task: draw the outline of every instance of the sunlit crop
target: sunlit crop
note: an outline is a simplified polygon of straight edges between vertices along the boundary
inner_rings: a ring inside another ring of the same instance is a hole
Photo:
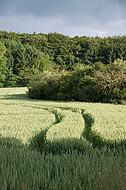
[[[120,144],[123,143],[125,149],[126,135],[126,105],[118,105],[94,103],[46,101],[29,99],[26,94],[27,88],[1,88],[0,91],[0,170],[0,189],[40,189],[83,189],[107,189],[112,189],[114,180],[116,184],[115,189],[124,189],[125,179],[124,175],[126,171],[125,162],[125,152],[123,149],[122,153],[115,152],[115,145],[120,147]],[[110,173],[110,167],[114,174]],[[110,186],[108,187],[107,181],[109,182]],[[109,147],[112,151],[105,148]],[[118,170],[116,175],[115,176],[116,170]],[[104,184],[104,178],[106,181]]]
[[[83,114],[89,113],[94,120],[93,126],[90,126],[91,130],[100,135],[103,140],[117,141],[126,140],[126,106],[122,105],[117,105],[94,103],[67,102],[60,102],[42,101],[32,100],[28,99],[25,93],[28,90],[25,88],[9,88],[7,89],[0,89],[0,134],[4,137],[14,137],[21,140],[25,142],[36,133],[44,129],[48,129],[47,134],[47,139],[52,140],[63,138],[81,138],[85,129],[85,122],[82,112],[83,110]],[[61,115],[61,121],[55,124],[55,116],[54,111]]]

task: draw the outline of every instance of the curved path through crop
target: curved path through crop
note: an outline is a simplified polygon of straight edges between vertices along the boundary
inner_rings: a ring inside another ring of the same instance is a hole
[[[17,138],[21,140],[25,143],[36,134],[46,129],[46,141],[56,141],[62,139],[69,139],[67,138],[76,139],[80,140],[85,139],[90,142],[94,147],[109,146],[109,145],[114,146],[115,139],[118,144],[126,141],[126,106],[119,106],[107,104],[100,104],[67,102],[63,102],[41,101],[28,99],[24,91],[24,88],[13,88],[11,89],[6,89],[0,90],[0,132],[1,136],[6,137],[13,137]]]

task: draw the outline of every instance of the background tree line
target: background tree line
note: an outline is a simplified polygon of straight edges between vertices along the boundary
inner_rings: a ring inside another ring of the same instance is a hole
[[[60,70],[67,70],[67,71],[71,70],[79,64],[84,65],[89,65],[91,66],[98,62],[100,62],[106,65],[113,63],[116,59],[126,60],[126,36],[118,36],[103,38],[97,37],[99,36],[93,37],[88,37],[84,36],[80,37],[76,36],[72,38],[71,37],[56,33],[52,33],[44,34],[43,33],[35,34],[36,33],[31,34],[23,33],[24,34],[16,33],[12,32],[0,31],[0,87],[15,86],[26,86],[30,78],[34,75],[53,68],[57,68]]]

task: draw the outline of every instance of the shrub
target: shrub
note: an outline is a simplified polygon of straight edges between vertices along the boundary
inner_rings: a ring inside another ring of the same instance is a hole
[[[45,72],[41,74],[36,76],[31,82],[29,85],[28,90],[29,88],[28,93],[28,95],[32,98],[42,99],[49,100],[49,99],[51,100],[55,100],[57,99],[57,95],[59,87],[59,82],[60,74],[52,72],[53,73],[49,72]]]
[[[107,66],[106,66],[105,70],[100,71],[96,71],[95,75],[96,77],[96,85],[100,92],[101,92],[102,98],[102,102],[107,102],[122,103],[125,99],[126,101],[126,69],[125,62],[118,62],[119,61],[115,62],[114,63]]]
[[[103,66],[103,64],[99,62],[98,62],[92,66],[85,66],[81,65],[77,66],[72,70],[74,71],[50,72],[45,72],[37,77],[36,76],[29,86],[28,95],[32,98],[34,98],[48,100],[53,100],[74,101],[97,102],[104,102],[123,103],[126,99],[126,66],[125,62],[117,60],[117,61],[109,65]]]

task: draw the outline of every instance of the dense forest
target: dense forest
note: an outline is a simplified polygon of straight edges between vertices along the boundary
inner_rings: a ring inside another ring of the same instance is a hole
[[[37,33],[29,34],[25,33],[21,34],[12,32],[0,31],[0,87],[28,86],[29,90],[28,93],[31,98],[45,99],[58,100],[102,102],[111,102],[120,103],[125,102],[126,98],[126,36],[118,36],[103,38],[97,37],[88,37],[84,36],[80,37],[76,36],[72,38],[61,34],[55,33],[41,34],[43,33],[35,34]]]
[[[56,69],[63,70],[71,70],[79,64],[86,65],[92,65],[97,62],[101,62],[105,65],[112,63],[117,59],[126,60],[126,36],[118,36],[103,38],[97,37],[99,36],[93,37],[88,37],[84,36],[80,37],[76,36],[72,38],[71,37],[56,33],[51,33],[45,34],[41,33],[37,34],[35,33],[31,34],[25,33],[21,34],[12,32],[0,31],[0,87],[17,86],[26,86],[29,80],[34,74],[43,72],[45,70]]]

